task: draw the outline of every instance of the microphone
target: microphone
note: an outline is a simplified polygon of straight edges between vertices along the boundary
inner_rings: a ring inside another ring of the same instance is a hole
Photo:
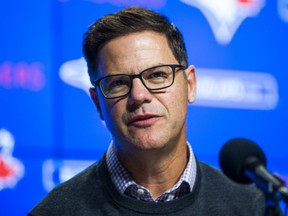
[[[283,200],[288,205],[288,189],[285,185],[284,181],[274,175],[266,169],[266,158],[264,153],[258,145],[252,141],[242,138],[235,138],[225,143],[220,152],[219,157],[219,162],[223,172],[227,176],[231,179],[237,182],[242,184],[246,184],[254,182],[258,188],[262,189],[265,193],[270,195],[272,194],[276,196],[279,200]]]

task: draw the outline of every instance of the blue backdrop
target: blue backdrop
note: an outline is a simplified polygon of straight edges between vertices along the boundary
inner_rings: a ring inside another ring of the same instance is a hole
[[[222,145],[227,141],[236,137],[248,138],[259,144],[268,157],[268,168],[281,174],[284,178],[288,179],[288,149],[287,145],[288,131],[288,70],[288,0],[260,0],[156,0],[62,0],[22,1],[12,0],[0,2],[0,174],[0,191],[1,215],[24,215],[53,188],[100,158],[109,144],[110,136],[100,119],[94,105],[88,95],[89,82],[81,46],[83,34],[92,23],[105,14],[115,12],[126,6],[135,5],[145,6],[166,15],[183,33],[189,56],[189,63],[195,65],[198,77],[197,102],[189,106],[187,123],[188,131],[188,139],[199,159],[218,167],[218,155]]]

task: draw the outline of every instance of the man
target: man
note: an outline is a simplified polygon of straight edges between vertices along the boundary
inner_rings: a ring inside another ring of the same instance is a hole
[[[232,182],[219,171],[197,160],[190,145],[186,139],[186,123],[187,103],[191,103],[195,100],[196,88],[196,81],[195,68],[188,65],[186,51],[182,37],[177,28],[164,17],[147,9],[135,7],[131,7],[104,17],[91,26],[85,36],[83,44],[83,51],[87,61],[89,76],[94,87],[89,90],[101,118],[106,124],[112,136],[112,141],[107,152],[99,162],[58,187],[54,190],[31,211],[29,215],[174,215],[230,215],[264,215],[264,195],[253,186],[242,186]]]

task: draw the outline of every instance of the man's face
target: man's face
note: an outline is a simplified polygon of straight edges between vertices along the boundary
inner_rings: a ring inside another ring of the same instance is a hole
[[[139,78],[134,78],[130,94],[124,97],[113,99],[105,99],[98,89],[90,89],[91,96],[95,103],[102,119],[104,120],[113,138],[118,150],[130,151],[134,149],[149,150],[155,150],[160,149],[166,146],[172,146],[180,142],[186,142],[186,134],[185,121],[187,109],[187,102],[191,102],[194,100],[196,88],[196,81],[194,69],[191,65],[185,70],[186,76],[184,75],[183,70],[176,69],[175,81],[173,85],[165,89],[155,92],[147,90]],[[105,76],[117,74],[137,74],[146,69],[155,66],[166,64],[179,64],[173,55],[165,37],[158,33],[150,31],[130,34],[112,40],[101,49],[99,56],[99,71],[98,78]]]

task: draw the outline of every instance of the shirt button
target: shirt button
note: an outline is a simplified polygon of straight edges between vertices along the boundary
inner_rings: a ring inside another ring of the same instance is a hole
[[[138,190],[137,188],[137,192],[139,195],[143,195],[145,192],[143,189],[139,188]]]

